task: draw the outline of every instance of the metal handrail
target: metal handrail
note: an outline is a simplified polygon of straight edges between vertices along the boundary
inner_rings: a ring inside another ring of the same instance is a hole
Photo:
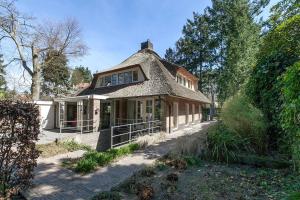
[[[112,126],[111,129],[111,148],[122,145],[122,144],[129,143],[133,140],[137,138],[138,137],[134,137],[133,139],[132,134],[135,133],[141,133],[148,130],[148,134],[153,133],[153,131],[159,128],[160,131],[161,125],[161,121],[159,120],[153,120],[155,121],[150,121],[135,123],[122,125]],[[121,133],[116,135],[114,133],[114,129],[120,128],[123,127],[129,127],[129,131],[125,133]],[[125,135],[128,135],[128,140],[122,141],[114,144],[113,138],[120,137]],[[145,124],[148,126],[145,128],[143,127],[142,129],[134,130],[133,131],[132,127],[136,128],[137,125],[142,125],[140,124]]]
[[[90,127],[91,127],[92,132],[94,128],[94,124],[96,123],[96,120],[75,120],[73,121],[62,121],[58,122],[60,123],[60,133],[62,133],[62,130],[78,130],[79,127],[80,129],[80,130],[81,135],[84,131],[83,128]],[[65,127],[62,125],[68,122],[75,122],[79,124],[81,125],[72,126],[70,127]],[[83,122],[89,122],[85,125],[83,125]],[[91,124],[89,123],[92,122]],[[90,131],[89,129],[88,131]]]

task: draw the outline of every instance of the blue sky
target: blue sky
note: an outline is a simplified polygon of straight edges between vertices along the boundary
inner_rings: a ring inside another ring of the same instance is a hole
[[[16,4],[18,9],[22,12],[32,15],[41,21],[45,20],[60,21],[70,17],[76,18],[81,26],[83,39],[89,48],[87,56],[70,61],[71,67],[77,65],[83,65],[90,68],[92,72],[100,71],[106,68],[117,64],[135,52],[140,48],[140,43],[148,39],[150,39],[154,45],[154,50],[163,57],[166,48],[173,47],[175,42],[181,35],[181,30],[187,19],[192,17],[193,11],[202,13],[204,8],[211,5],[210,0],[136,0],[42,0],[19,0]],[[278,0],[271,0],[271,5],[275,3]]]

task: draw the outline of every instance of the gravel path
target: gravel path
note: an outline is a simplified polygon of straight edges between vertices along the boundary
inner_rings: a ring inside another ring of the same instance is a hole
[[[143,151],[139,151],[133,154],[119,160],[106,167],[101,168],[94,172],[86,175],[80,175],[75,173],[70,170],[61,167],[60,162],[65,158],[70,158],[81,157],[84,151],[79,151],[58,155],[50,158],[38,160],[38,166],[35,171],[35,176],[32,187],[22,194],[28,199],[63,200],[73,200],[88,199],[95,195],[97,192],[109,190],[130,176],[135,172],[145,167],[154,163],[156,159],[169,152],[175,145],[178,138],[185,135],[192,134],[205,129],[214,122],[206,122],[200,124],[194,125],[193,128],[189,128],[177,131],[171,134],[167,134],[166,139],[163,141],[150,147]]]

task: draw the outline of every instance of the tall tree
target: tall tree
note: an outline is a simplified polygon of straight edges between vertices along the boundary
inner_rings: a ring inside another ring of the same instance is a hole
[[[4,63],[3,56],[4,55],[0,54],[0,99],[3,98],[4,98],[6,89],[6,86],[5,73],[6,75],[5,71],[5,67]]]
[[[208,91],[205,91],[207,84],[203,82],[203,72],[210,66],[208,65],[210,57],[210,48],[211,42],[209,34],[209,21],[207,15],[200,15],[196,13],[193,13],[193,19],[187,21],[186,25],[184,25],[182,32],[183,36],[176,42],[176,48],[177,49],[173,50],[169,48],[166,52],[165,59],[172,62],[185,66],[188,71],[195,75],[199,77],[199,87],[198,85],[199,90],[206,92]]]
[[[10,42],[13,47],[17,50],[17,54],[13,60],[9,62],[18,61],[21,65],[28,73],[31,76],[32,80],[31,88],[32,98],[36,100],[40,98],[42,77],[41,75],[42,71],[42,65],[43,59],[49,50],[54,50],[66,56],[82,56],[85,52],[86,48],[81,39],[79,26],[75,19],[69,19],[61,23],[53,23],[49,22],[39,25],[35,25],[32,19],[18,12],[13,1],[0,0],[0,42]]]
[[[260,27],[255,21],[255,17],[260,13],[262,7],[268,3],[268,0],[259,0],[251,2],[247,0],[212,0],[212,7],[208,7],[202,15],[194,13],[193,19],[189,20],[183,28],[183,35],[176,43],[175,49],[168,48],[164,57],[168,60],[183,65],[191,72],[199,77],[199,89],[212,97],[217,91],[219,101],[223,102],[229,97],[233,95],[242,88],[248,77],[250,72],[256,61],[256,52],[258,51]]]
[[[75,67],[75,68],[72,73],[71,78],[71,85],[73,85],[74,86],[79,84],[80,83],[89,83],[92,79],[92,75],[90,70],[86,67],[86,68],[82,66],[78,66],[80,67]]]
[[[256,55],[259,45],[259,37],[260,29],[259,25],[255,22],[254,15],[251,8],[255,7],[247,0],[214,0],[212,8],[208,10],[211,13],[219,46],[218,54],[219,53],[220,70],[218,87],[219,101],[224,102],[228,97],[232,96],[241,89],[249,76],[251,69],[255,66],[256,60]]]
[[[274,29],[278,25],[289,18],[300,13],[300,4],[299,0],[281,0],[271,8],[271,14],[269,18],[265,23],[268,29]]]
[[[42,65],[43,89],[43,95],[48,96],[55,96],[66,94],[68,89],[70,86],[69,82],[70,74],[67,64],[68,61],[65,55],[59,53],[59,52],[52,50],[47,53],[45,59],[44,63]]]

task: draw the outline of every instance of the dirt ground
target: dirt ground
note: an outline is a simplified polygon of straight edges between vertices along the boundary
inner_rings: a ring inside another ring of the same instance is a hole
[[[281,170],[260,168],[242,165],[231,165],[221,164],[203,161],[200,161],[186,166],[180,166],[164,162],[157,163],[154,167],[150,167],[143,169],[116,187],[111,190],[114,194],[109,197],[105,195],[97,199],[154,199],[158,200],[167,199],[216,200],[232,199],[243,200],[254,200],[259,199],[263,200],[270,199],[285,199],[291,191],[300,191],[300,177],[292,173],[290,169]]]

